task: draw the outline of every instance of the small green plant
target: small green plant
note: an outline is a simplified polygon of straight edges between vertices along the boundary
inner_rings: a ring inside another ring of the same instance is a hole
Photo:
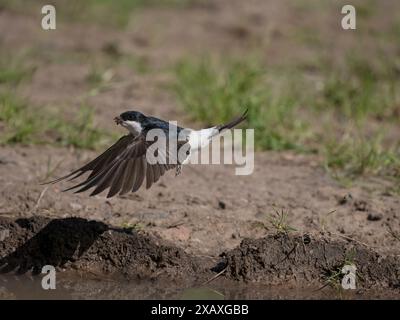
[[[341,280],[343,276],[342,270],[343,266],[340,266],[332,270],[328,270],[325,280],[326,284],[334,288],[334,289],[341,290]]]
[[[343,278],[344,275],[342,271],[345,266],[351,266],[355,265],[355,257],[356,253],[355,249],[351,249],[346,252],[345,257],[343,263],[332,269],[326,271],[326,273],[324,277],[325,283],[326,283],[324,287],[328,285],[341,292],[342,288],[341,282]]]
[[[327,286],[329,286],[338,291],[340,295],[342,294],[343,290],[342,284],[342,280],[345,275],[343,273],[343,268],[346,266],[355,266],[355,258],[356,252],[354,248],[351,249],[347,251],[343,262],[336,267],[332,268],[334,269],[327,270],[323,276],[323,281],[324,279],[325,284],[321,289]],[[358,273],[357,276],[360,279],[362,279]]]
[[[122,228],[132,231],[134,230],[137,231],[142,231],[144,229],[145,225],[143,223],[139,222],[131,223],[126,222],[121,225]]]
[[[270,215],[268,219],[270,223],[278,233],[288,234],[289,233],[293,231],[297,231],[295,228],[289,225],[287,220],[288,218],[288,212],[285,212],[282,208],[281,211],[275,210],[273,215]]]

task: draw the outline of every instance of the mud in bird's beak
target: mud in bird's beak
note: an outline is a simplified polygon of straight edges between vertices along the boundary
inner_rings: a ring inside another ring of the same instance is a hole
[[[118,116],[114,118],[115,123],[118,125],[122,124],[123,122],[122,118],[119,116]]]

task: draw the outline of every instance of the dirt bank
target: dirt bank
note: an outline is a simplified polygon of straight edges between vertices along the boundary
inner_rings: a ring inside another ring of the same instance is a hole
[[[355,243],[340,241],[330,241],[325,238],[316,239],[307,235],[299,236],[289,236],[281,234],[260,239],[245,239],[239,247],[224,254],[226,261],[226,276],[232,279],[240,281],[242,280],[275,283],[280,283],[284,281],[299,282],[335,282],[339,284],[343,276],[339,276],[343,267],[352,264],[356,266],[356,271],[358,287],[369,288],[387,287],[400,288],[400,261],[398,257],[390,256],[385,257],[365,247]]]
[[[52,265],[65,272],[76,271],[110,278],[121,277],[128,280],[153,280],[168,279],[186,286],[195,284],[199,285],[219,274],[222,279],[239,283],[254,282],[271,285],[283,285],[289,283],[302,286],[313,284],[317,287],[329,284],[335,285],[334,280],[339,282],[341,277],[335,278],[335,274],[346,264],[354,264],[357,268],[357,284],[359,289],[376,289],[389,288],[395,290],[399,288],[400,270],[399,258],[395,256],[384,256],[356,243],[343,241],[333,241],[326,238],[317,238],[306,235],[294,235],[278,234],[259,239],[246,239],[236,248],[223,253],[218,257],[192,256],[183,250],[147,233],[113,227],[97,221],[90,221],[80,218],[51,219],[42,217],[15,219],[0,218],[0,229],[2,240],[0,244],[0,269],[3,274],[15,273],[20,274],[39,273],[44,265]]]

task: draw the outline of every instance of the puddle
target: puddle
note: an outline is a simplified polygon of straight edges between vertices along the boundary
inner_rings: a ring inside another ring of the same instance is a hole
[[[205,300],[209,299],[214,300],[224,300],[225,297],[224,294],[218,291],[211,288],[203,287],[199,287],[197,288],[189,288],[183,291],[181,295],[181,299],[188,300]]]
[[[224,281],[218,281],[214,284],[209,286],[185,287],[170,283],[146,280],[126,281],[84,276],[65,274],[57,275],[56,284],[56,289],[43,290],[42,285],[42,275],[37,276],[4,274],[0,277],[0,299],[119,299],[176,299],[195,300],[210,299],[214,300],[235,299],[358,299],[383,298],[387,297],[384,291],[380,292],[349,290],[336,290],[328,287],[321,290],[313,287],[305,288],[300,288],[285,286],[270,286],[250,284],[240,284]]]

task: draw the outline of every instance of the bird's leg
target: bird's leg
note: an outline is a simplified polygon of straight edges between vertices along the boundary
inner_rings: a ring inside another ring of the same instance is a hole
[[[175,176],[177,176],[181,174],[182,169],[182,165],[180,164],[178,164],[176,168],[176,172]]]

